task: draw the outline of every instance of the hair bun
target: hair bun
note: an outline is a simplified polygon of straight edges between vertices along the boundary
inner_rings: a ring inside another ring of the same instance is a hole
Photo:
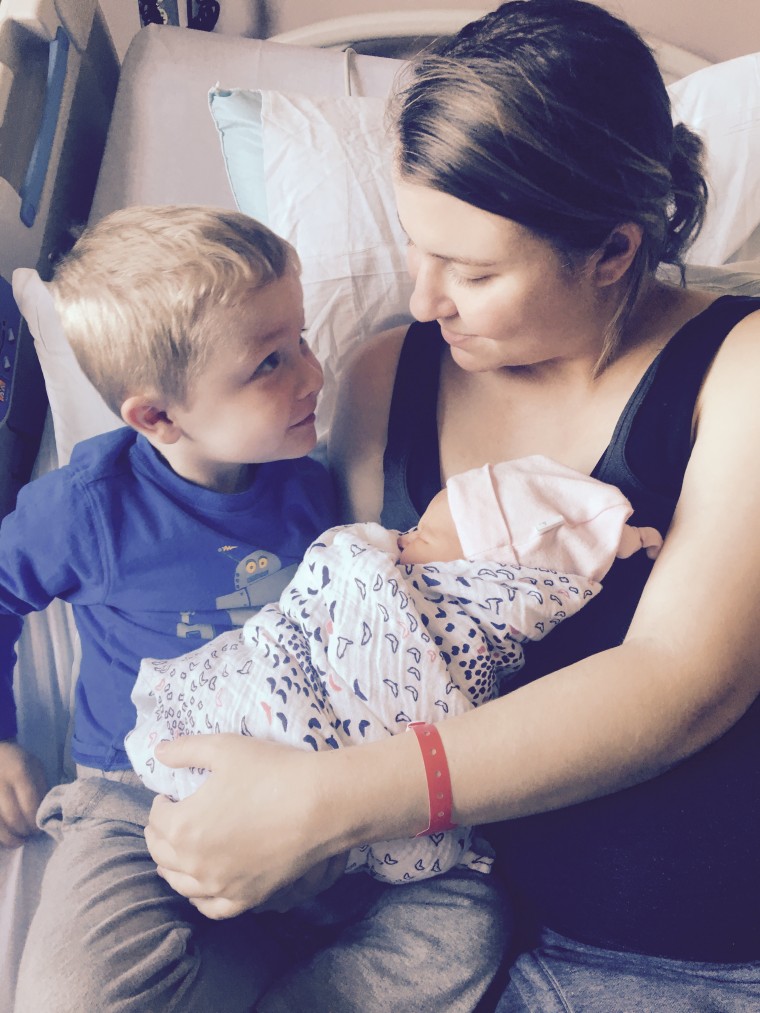
[[[662,258],[665,263],[680,263],[685,252],[696,237],[704,221],[706,210],[708,190],[704,175],[704,145],[699,136],[683,123],[679,123],[674,127],[670,170],[672,182],[672,207],[669,217],[668,233]]]

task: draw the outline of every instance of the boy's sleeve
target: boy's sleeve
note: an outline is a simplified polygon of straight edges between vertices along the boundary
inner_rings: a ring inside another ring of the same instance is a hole
[[[20,491],[15,510],[0,523],[0,740],[15,736],[17,729],[12,687],[16,653],[15,648],[26,614],[44,609],[55,597],[82,600],[83,587],[96,598],[102,587],[102,566],[93,525],[89,522],[89,501],[66,477],[62,469],[36,480]]]

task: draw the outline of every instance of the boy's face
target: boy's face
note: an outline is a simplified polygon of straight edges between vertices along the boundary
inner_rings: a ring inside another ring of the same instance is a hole
[[[438,562],[447,562],[464,558],[462,547],[460,542],[449,506],[447,489],[443,489],[432,500],[416,527],[401,535],[397,541],[400,552],[399,562],[406,564],[420,564]]]
[[[179,472],[191,481],[212,488],[225,488],[243,466],[276,460],[297,458],[307,454],[316,446],[315,409],[323,381],[321,366],[302,337],[304,323],[302,289],[296,272],[288,270],[284,276],[245,297],[237,306],[216,310],[209,330],[219,338],[219,351],[211,355],[202,377],[194,383],[185,404],[169,408],[173,421],[182,429],[183,445]]]

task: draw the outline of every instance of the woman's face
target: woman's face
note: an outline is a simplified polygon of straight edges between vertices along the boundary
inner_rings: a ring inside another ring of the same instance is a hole
[[[590,270],[567,268],[551,244],[512,220],[484,211],[440,191],[397,180],[395,186],[399,218],[409,240],[408,263],[415,286],[410,302],[411,313],[419,320],[437,320],[456,362],[466,370],[476,372],[508,367],[523,367],[565,358],[588,358],[595,363],[603,342],[604,311]]]

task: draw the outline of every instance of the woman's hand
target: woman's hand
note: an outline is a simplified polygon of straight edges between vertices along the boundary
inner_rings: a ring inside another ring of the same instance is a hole
[[[342,873],[346,858],[323,852],[323,838],[329,838],[329,815],[320,804],[319,755],[237,735],[205,735],[182,738],[156,748],[156,758],[171,767],[195,766],[208,768],[213,772],[195,794],[175,804],[162,795],[156,798],[144,836],[159,873],[173,889],[187,897],[207,917],[217,919],[230,918],[248,909],[264,905],[282,910],[327,888]]]
[[[37,810],[46,790],[46,779],[42,765],[38,759],[13,741],[0,741],[0,848],[18,848],[26,839],[37,831],[35,820]]]
[[[277,891],[264,904],[257,906],[256,911],[270,911],[285,912],[311,899],[329,888],[344,874],[348,855],[343,853],[321,861],[293,883]]]

